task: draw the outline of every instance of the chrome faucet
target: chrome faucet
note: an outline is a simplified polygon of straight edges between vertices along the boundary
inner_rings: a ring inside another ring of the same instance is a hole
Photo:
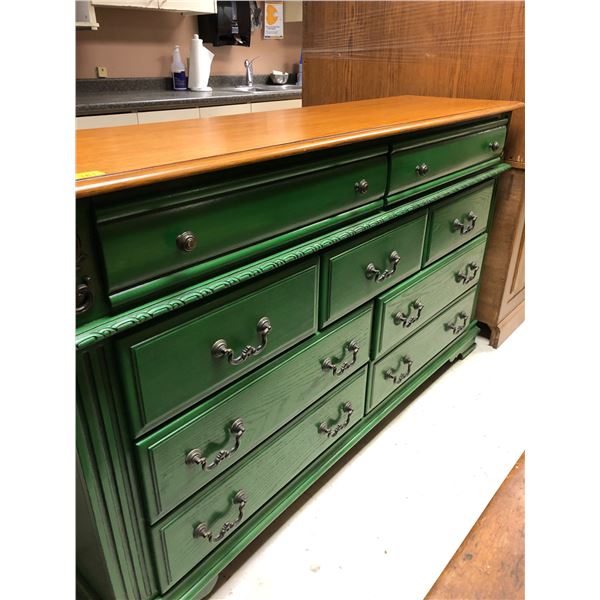
[[[254,87],[253,76],[253,64],[255,60],[260,57],[256,57],[252,59],[245,59],[244,64],[246,69],[245,80],[245,85],[248,87]]]

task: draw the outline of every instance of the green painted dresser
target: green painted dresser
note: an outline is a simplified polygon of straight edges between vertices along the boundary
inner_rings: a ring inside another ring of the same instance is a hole
[[[209,594],[221,570],[344,454],[442,366],[471,352],[478,329],[474,317],[497,176],[508,168],[501,159],[511,113],[520,103],[400,97],[287,111],[78,133],[76,308],[77,319],[77,597],[107,600],[189,600]]]

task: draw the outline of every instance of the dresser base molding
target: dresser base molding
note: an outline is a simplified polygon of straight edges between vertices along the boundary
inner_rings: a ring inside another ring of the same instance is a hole
[[[429,378],[447,364],[463,358],[472,352],[476,346],[475,339],[479,332],[478,324],[474,321],[464,333],[411,378],[394,394],[389,397],[354,426],[349,432],[294,479],[237,530],[237,535],[227,538],[194,570],[180,583],[163,595],[155,598],[163,600],[200,600],[208,595],[213,590],[220,572],[283,512],[363,438],[415,391],[428,382]]]

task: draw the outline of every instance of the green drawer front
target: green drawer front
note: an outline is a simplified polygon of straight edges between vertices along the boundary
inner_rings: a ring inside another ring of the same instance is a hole
[[[316,331],[318,276],[318,265],[314,259],[239,289],[229,295],[200,309],[192,316],[178,319],[124,338],[118,344],[117,350],[123,364],[128,403],[136,434],[142,433],[152,426],[203,398]],[[214,357],[213,346],[220,340],[225,340],[225,346],[233,350],[234,358],[239,358],[247,345],[257,348],[261,343],[258,326],[263,317],[268,318],[271,328],[266,337],[267,342],[259,352],[247,354],[247,358],[237,365],[229,364],[227,356]]]
[[[506,137],[506,127],[502,126],[441,141],[435,141],[440,137],[435,137],[425,145],[418,145],[418,141],[400,144],[394,147],[391,162],[390,184],[389,195],[435,179],[456,171],[499,156],[502,154]],[[426,169],[417,169],[425,164]]]
[[[419,329],[441,310],[467,290],[476,285],[479,279],[488,234],[484,234],[462,248],[434,264],[377,298],[375,302],[376,328],[374,334],[374,356],[378,356],[396,345]]]
[[[150,518],[153,522],[208,483],[345,378],[367,362],[370,340],[372,310],[372,306],[358,311],[343,321],[324,332],[318,333],[281,357],[262,367],[193,410],[138,443],[138,448]],[[339,374],[322,367],[326,358],[351,362],[347,347],[353,341],[358,348],[355,362]],[[236,430],[239,437],[239,447],[207,470],[215,460],[220,450],[230,450],[236,447]],[[240,435],[239,419],[242,423]]]
[[[487,228],[495,182],[490,181],[467,192],[443,202],[431,209],[429,220],[428,242],[426,251],[424,264],[429,264],[484,232]]]
[[[210,193],[202,188],[186,202],[173,202],[169,196],[159,199],[143,211],[135,206],[119,205],[98,211],[98,228],[110,294],[137,284],[228,253],[383,198],[387,176],[387,157],[382,155],[332,168],[320,170],[289,178],[275,174],[263,184],[229,191],[237,182],[222,183],[222,190]],[[185,232],[192,232],[197,243],[191,251],[184,251],[178,247],[177,238]],[[354,185],[364,179],[368,184],[368,189],[362,191]]]
[[[321,289],[322,301],[320,315],[321,326],[329,323],[420,269],[426,226],[426,212],[420,212],[409,218],[346,243],[323,255],[321,281]],[[394,252],[401,257],[396,264],[392,257]],[[369,266],[379,271],[370,275]]]
[[[376,406],[405,382],[445,347],[457,338],[460,334],[474,318],[474,302],[477,290],[475,289],[462,297],[437,317],[383,358],[372,365],[372,389],[369,410]]]
[[[157,560],[160,585],[163,592],[174,584],[216,547],[218,542],[210,542],[202,537],[194,537],[194,531],[203,522],[216,538],[224,523],[236,521],[239,517],[239,504],[235,504],[234,499],[240,490],[245,491],[246,503],[243,508],[243,518],[239,527],[243,527],[243,519],[249,517],[332,444],[341,437],[363,416],[367,366],[338,386],[315,406],[299,417],[278,434],[239,463],[167,520],[152,528],[152,538]],[[349,424],[334,437],[320,431],[321,423],[330,428],[344,424],[349,416]],[[344,407],[350,401],[353,413],[345,412]],[[228,535],[236,535],[236,529],[232,530]]]

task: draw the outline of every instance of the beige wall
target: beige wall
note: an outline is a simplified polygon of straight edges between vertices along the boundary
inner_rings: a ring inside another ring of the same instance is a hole
[[[76,32],[76,78],[96,78],[95,65],[107,67],[109,77],[150,77],[169,76],[173,45],[180,44],[184,63],[189,55],[189,44],[193,34],[197,32],[197,17],[153,11],[112,8],[96,8],[96,14],[100,27],[97,31],[85,30]],[[245,58],[260,57],[255,64],[255,72],[265,74],[275,69],[297,73],[302,40],[302,22],[286,22],[284,26],[284,40],[263,40],[261,31],[252,31],[251,47],[226,46],[215,48],[211,45],[206,46],[215,53],[211,75],[244,75],[243,62]]]

